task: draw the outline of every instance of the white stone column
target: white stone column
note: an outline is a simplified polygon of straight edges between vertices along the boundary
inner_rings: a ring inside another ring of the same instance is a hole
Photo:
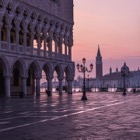
[[[65,55],[67,55],[67,45],[65,43]]]
[[[5,80],[5,91],[6,97],[10,97],[10,78],[12,77],[8,76],[4,76]]]
[[[52,37],[50,35],[49,40],[49,47],[48,45],[49,49],[49,57],[52,57]]]
[[[32,31],[31,34],[31,41],[32,53],[33,55],[34,45],[34,31]]]
[[[19,52],[19,28],[16,28],[16,51]]]
[[[69,46],[68,48],[69,50],[69,54],[68,54],[71,60],[71,54],[72,50],[70,49],[73,47]]]
[[[48,84],[48,96],[52,96],[52,78],[47,78]]]
[[[27,94],[27,83],[26,85],[27,81],[27,78],[23,77],[22,80],[22,84],[23,90],[22,88],[23,92],[23,96],[26,96]]]
[[[58,42],[55,38],[55,52],[57,55],[58,51]]]
[[[53,33],[52,31],[49,31],[49,47],[48,45],[49,49],[48,48],[49,51],[49,57],[52,57],[52,45]]]
[[[62,87],[63,89],[62,83],[63,79],[61,78],[59,78],[59,94],[62,95]]]
[[[27,41],[27,32],[28,31],[24,30],[24,51],[26,55],[26,53]]]
[[[40,78],[36,78],[36,96],[40,96]]]
[[[55,33],[54,42],[55,40],[55,54],[58,54],[58,40],[59,28]]]
[[[62,54],[62,37],[60,37],[59,44],[59,54]]]
[[[68,94],[72,94],[72,80],[68,80]]]
[[[8,46],[8,50],[11,50],[10,44],[11,42],[11,25],[8,25],[7,28],[7,36]]]
[[[71,56],[71,46],[69,46],[69,56]]]
[[[37,34],[37,40],[38,50],[37,53],[38,51],[38,56],[40,56],[40,52],[41,44],[40,33]]]
[[[2,23],[0,23],[0,45],[1,43],[1,31]]]
[[[44,57],[46,57],[46,50],[47,44],[46,46],[47,38],[46,31],[44,34]]]

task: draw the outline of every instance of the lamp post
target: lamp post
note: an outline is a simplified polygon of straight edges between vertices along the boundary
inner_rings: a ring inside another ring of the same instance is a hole
[[[123,95],[126,95],[126,91],[125,80],[126,74],[125,76],[125,68],[123,69],[124,71],[121,72],[121,74],[123,78]]]
[[[87,91],[89,91],[89,73],[87,76],[87,83],[88,81],[87,86]]]
[[[85,73],[87,72],[91,72],[93,68],[93,64],[90,64],[90,69],[89,71],[85,65],[86,61],[86,60],[84,57],[82,60],[83,65],[81,64],[82,65],[77,64],[77,70],[82,73],[83,73],[83,95],[81,99],[82,100],[87,100],[86,93],[85,79]]]
[[[126,95],[126,77],[130,76],[129,75],[129,69],[126,65],[126,64],[125,62],[121,69],[121,75],[123,78],[123,95]]]

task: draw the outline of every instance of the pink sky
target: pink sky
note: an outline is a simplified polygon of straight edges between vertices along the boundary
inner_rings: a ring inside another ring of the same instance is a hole
[[[104,65],[104,73],[108,72],[107,71],[108,67],[112,66],[113,68],[118,67],[125,61],[128,63],[131,70],[137,69],[137,67],[140,67],[140,0],[74,0],[74,23],[75,21],[74,30],[74,36],[73,57],[73,61],[81,60],[84,56],[88,60],[94,60],[96,56],[98,45],[100,45],[101,53],[104,61],[109,60],[110,66],[108,64]]]

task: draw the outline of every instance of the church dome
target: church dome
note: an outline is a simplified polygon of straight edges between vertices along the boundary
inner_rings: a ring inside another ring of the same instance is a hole
[[[127,76],[129,75],[129,68],[124,61],[124,64],[121,68],[121,74]]]

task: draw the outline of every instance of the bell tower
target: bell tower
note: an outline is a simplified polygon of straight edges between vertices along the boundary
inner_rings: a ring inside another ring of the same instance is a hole
[[[98,49],[96,59],[96,78],[98,79],[102,77],[103,75],[103,68],[102,57],[100,52],[100,48],[98,44]]]

